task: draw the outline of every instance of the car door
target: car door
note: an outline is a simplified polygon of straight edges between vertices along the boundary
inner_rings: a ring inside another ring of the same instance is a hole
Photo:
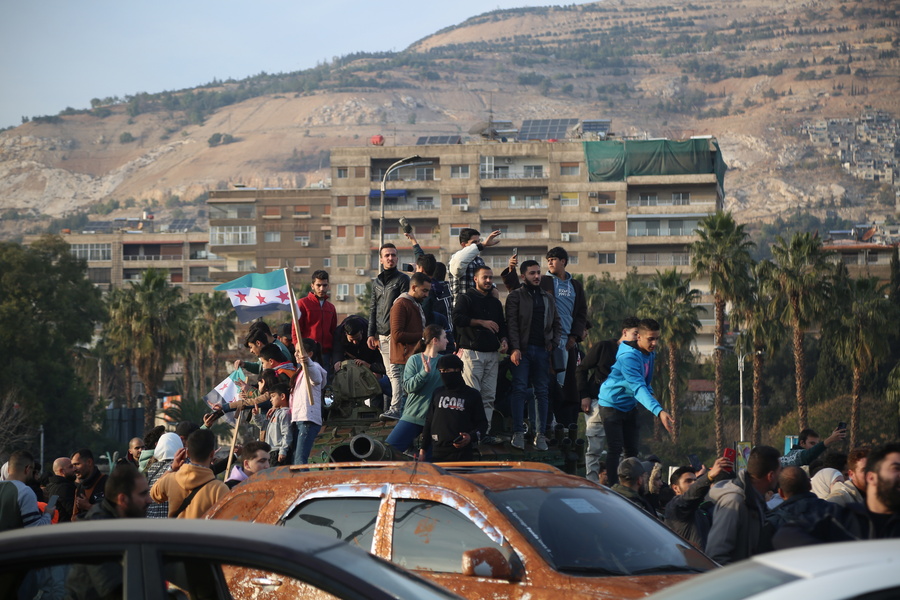
[[[490,524],[490,518],[465,498],[449,490],[415,485],[394,485],[384,520],[384,538],[389,544],[385,556],[398,565],[413,571],[466,598],[484,598],[517,600],[523,598],[534,598],[533,591],[527,584],[528,576],[519,569],[518,581],[465,575],[462,566],[464,552],[481,548],[497,549],[509,562],[521,567],[520,557],[497,528]]]

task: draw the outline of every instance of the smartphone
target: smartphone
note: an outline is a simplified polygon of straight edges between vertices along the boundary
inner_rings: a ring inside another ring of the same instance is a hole
[[[736,450],[733,448],[724,448],[722,456],[732,462],[733,465],[736,460]],[[730,472],[734,469],[729,467],[728,471]]]
[[[513,249],[513,257],[517,257],[518,255],[518,248],[516,247],[514,248]]]
[[[694,472],[698,472],[702,468],[702,464],[699,459],[697,455],[692,453],[687,456],[690,465]]]
[[[838,423],[837,428],[839,430],[843,430],[847,428],[847,423],[842,421]]]
[[[56,506],[59,496],[57,495],[52,495],[46,505],[45,510],[44,509],[45,514],[52,514],[56,510]]]

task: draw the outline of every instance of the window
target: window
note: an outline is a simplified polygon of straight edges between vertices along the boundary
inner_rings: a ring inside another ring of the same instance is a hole
[[[266,206],[264,210],[263,218],[281,218],[282,214],[281,213],[281,207],[277,206]]]
[[[349,265],[349,255],[338,255],[336,263],[338,268],[347,268]]]
[[[525,224],[525,234],[541,234],[543,230],[543,226],[540,224]]]
[[[452,195],[451,200],[452,206],[468,206],[469,202],[469,195]]]
[[[561,222],[560,225],[561,233],[578,234],[579,230],[579,222]]]
[[[310,205],[295,205],[293,214],[295,218],[302,218],[311,216]]]
[[[251,203],[236,203],[234,204],[208,204],[209,219],[256,219],[256,206]]]
[[[417,167],[416,170],[415,179],[418,181],[434,181],[434,167]]]
[[[654,194],[646,193],[640,193],[639,196],[639,206],[658,206],[658,198],[657,194],[653,193]]]
[[[613,195],[601,193],[597,195],[597,205],[614,205],[616,201]]]
[[[416,208],[420,210],[426,210],[435,208],[434,197],[416,197]]]
[[[362,166],[356,166],[358,167],[354,167],[354,177],[357,178],[365,178],[366,176],[366,167]]]
[[[336,203],[337,207],[347,207],[348,205],[348,197],[346,196],[338,196],[336,200]]]
[[[338,296],[349,296],[349,284],[341,283],[342,284],[337,284],[336,288],[336,292]],[[368,550],[368,547],[364,546],[360,546],[362,547]],[[374,526],[374,517],[372,523]]]
[[[210,226],[210,245],[256,245],[256,226]]]
[[[265,262],[265,269],[277,269],[281,268],[281,260],[278,258],[266,258],[264,262]]]
[[[674,192],[672,195],[672,204],[677,206],[680,205],[690,205],[690,192]]]
[[[365,294],[366,293],[366,289],[368,284],[362,283],[364,284],[354,284],[354,295],[357,296],[361,296]]]
[[[237,260],[237,272],[249,272],[256,271],[256,266],[254,260]]]
[[[367,204],[367,197],[365,196],[356,196],[355,199],[354,205],[357,207],[365,207]]]
[[[345,226],[337,226],[336,229],[336,237],[339,238],[346,238],[347,236],[347,227]]]
[[[362,238],[365,237],[365,226],[361,225],[356,225],[354,228],[354,237],[358,238]]]
[[[493,178],[509,178],[509,166],[495,166],[493,169]]]
[[[508,554],[503,548],[486,535],[484,531],[458,510],[437,502],[415,499],[397,499],[395,504],[391,561],[407,569],[419,569],[428,571],[461,573],[461,553],[477,548],[492,547]]]
[[[364,254],[354,255],[354,268],[368,268],[368,255]]]
[[[349,172],[348,168],[344,167],[340,167],[336,169],[336,174],[338,179],[344,179],[348,178],[349,174]]]
[[[539,178],[543,177],[543,167],[540,165],[524,165],[524,177],[529,178]]]
[[[614,252],[598,252],[598,264],[616,264],[616,256]]]
[[[326,257],[324,258],[323,259],[323,268],[331,268],[332,264],[332,261],[330,257]]]
[[[560,206],[579,206],[579,196],[577,192],[565,192],[560,195]]]
[[[309,243],[310,241],[310,236],[308,231],[296,231],[294,234],[294,241],[304,243],[302,242]]]
[[[331,210],[332,208],[330,204],[329,204],[322,206],[323,210],[322,214],[325,215],[331,215]]]
[[[469,227],[467,224],[450,224],[449,232],[451,239],[457,239],[462,229]]]
[[[577,265],[579,261],[578,259],[579,257],[577,252],[570,252],[569,254],[569,258],[568,265]]]
[[[354,498],[326,498],[314,499],[300,505],[284,522],[285,527],[346,541],[366,551],[371,551],[374,530],[380,504],[380,498],[352,497]],[[337,284],[337,294],[347,295],[348,284]]]
[[[281,231],[268,231],[264,233],[264,242],[281,242]]]
[[[560,176],[571,176],[580,174],[580,167],[579,163],[560,163]]]
[[[70,249],[71,254],[77,258],[92,261],[101,261],[111,260],[111,244],[105,243],[98,243],[94,244],[71,244]]]
[[[451,165],[450,170],[451,175],[451,179],[459,178],[460,179],[468,179],[470,175],[469,165]]]
[[[88,268],[87,273],[89,281],[96,284],[107,283],[111,282],[111,268]]]
[[[597,224],[597,229],[598,233],[614,233],[616,229],[615,225],[615,221],[599,221]]]

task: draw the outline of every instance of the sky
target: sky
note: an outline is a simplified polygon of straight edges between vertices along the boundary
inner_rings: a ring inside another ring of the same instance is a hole
[[[516,0],[438,0],[425,3],[408,0],[191,0],[146,2],[131,0],[2,0],[0,8],[0,128],[19,125],[23,116],[54,115],[68,107],[79,109],[90,108],[90,99],[189,88],[218,79],[239,79],[265,71],[271,73],[298,71],[356,51],[401,51],[410,44],[445,27],[463,22],[470,17],[501,8],[565,4],[573,2]]]

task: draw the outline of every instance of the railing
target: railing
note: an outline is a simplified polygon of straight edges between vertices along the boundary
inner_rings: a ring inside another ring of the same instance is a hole
[[[630,254],[626,256],[626,262],[627,266],[686,266],[690,265],[690,255],[686,253],[682,254],[658,254],[646,253],[644,254]]]
[[[661,228],[655,229],[640,230],[628,228],[627,235],[630,237],[645,237],[668,236],[688,236],[693,235],[694,230],[678,228],[679,229],[665,228]]]
[[[519,170],[511,171],[501,170],[503,171],[480,171],[480,178],[483,179],[545,179],[549,178],[549,173],[547,170],[543,170],[539,173],[520,171]]]
[[[184,255],[123,255],[123,261],[152,261],[175,260],[182,260]]]
[[[650,200],[630,199],[626,202],[628,207],[643,207],[666,206],[708,205],[715,204],[715,200],[706,200],[686,198],[686,199],[670,199],[656,199]]]
[[[502,239],[527,239],[531,238],[540,239],[548,239],[549,235],[549,232],[544,231],[540,232],[503,232],[501,236]]]
[[[440,202],[434,201],[436,202],[418,203],[385,203],[385,211],[394,210],[414,211],[417,210],[435,210],[440,208]],[[375,202],[370,203],[369,210],[380,210],[379,204],[376,200]]]
[[[547,200],[543,198],[539,200],[494,200],[490,199],[481,201],[481,208],[490,210],[495,209],[547,209],[549,205]]]

